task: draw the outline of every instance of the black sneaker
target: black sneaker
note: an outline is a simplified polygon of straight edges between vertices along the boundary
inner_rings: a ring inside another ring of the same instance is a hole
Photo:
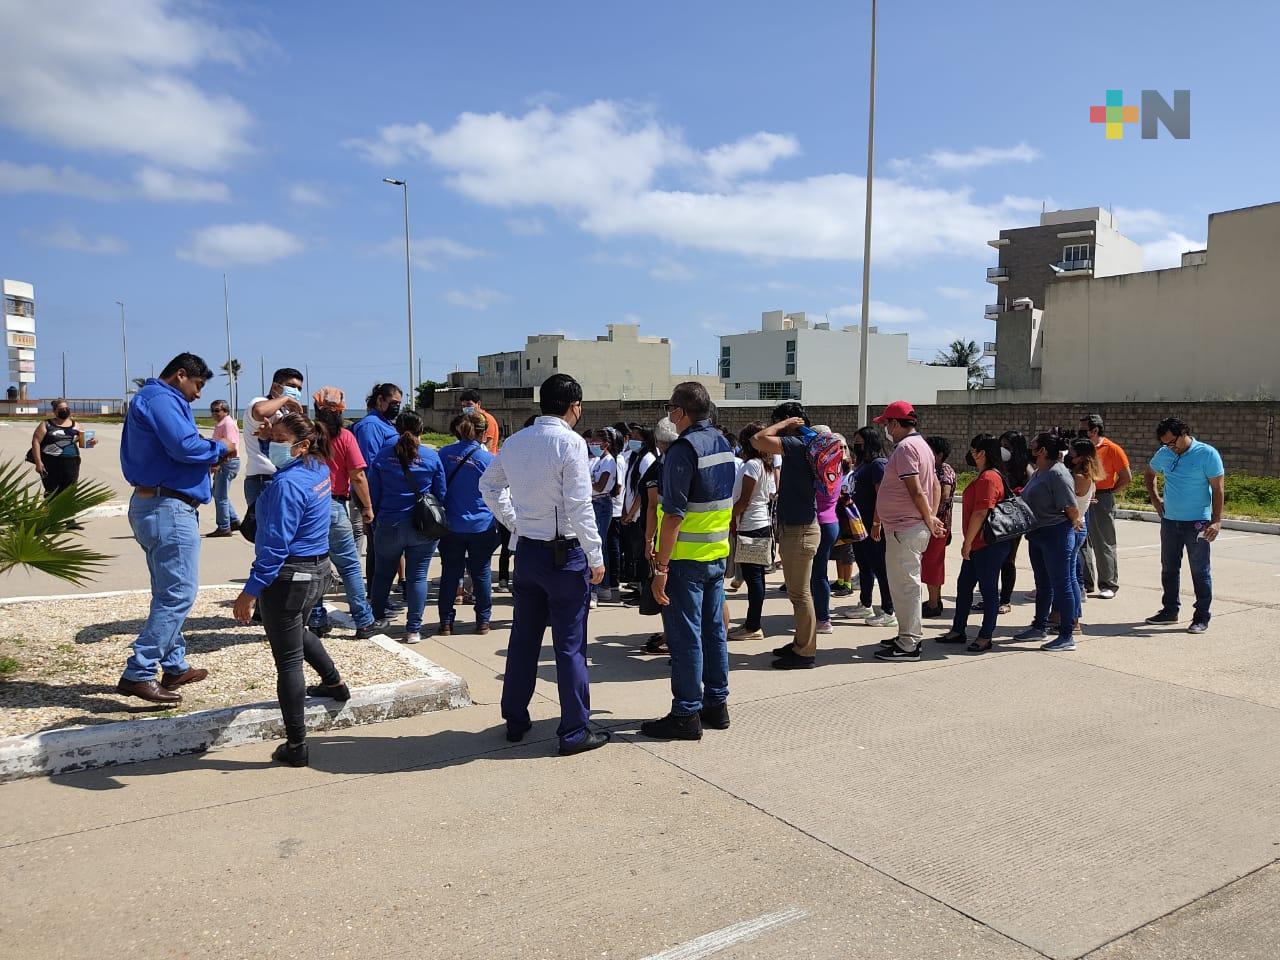
[[[804,669],[812,669],[815,665],[815,656],[803,656],[793,651],[780,656],[772,664],[772,668],[781,670]]]
[[[1176,623],[1178,619],[1177,612],[1162,609],[1152,616],[1147,618],[1145,622],[1148,624],[1169,624]]]
[[[726,702],[712,705],[704,705],[699,716],[703,727],[718,730],[727,730],[731,724]]]
[[[314,698],[329,698],[343,703],[351,699],[351,693],[345,682],[332,686],[321,684],[306,687],[306,696]]]
[[[533,725],[530,721],[521,725],[515,725],[508,723],[507,727],[506,736],[507,741],[513,743],[517,743],[521,742],[526,734],[531,730]]]
[[[610,731],[598,732],[589,731],[584,738],[572,744],[561,743],[557,753],[562,756],[570,756],[590,751],[602,747],[612,739]]]
[[[1206,632],[1209,625],[1207,621],[1197,621],[1192,622],[1186,631],[1191,634],[1202,634]]]
[[[283,764],[294,767],[304,767],[309,765],[308,745],[304,742],[295,746],[287,742],[282,743],[273,751],[272,759]]]
[[[919,661],[921,658],[921,650],[922,644],[918,644],[914,650],[909,652],[903,650],[894,643],[889,648],[878,651],[874,655],[876,659],[887,661]]]
[[[700,740],[702,736],[702,725],[699,715],[678,716],[670,713],[661,719],[645,721],[641,724],[640,733],[646,737],[665,740]]]
[[[363,627],[358,627],[355,632],[355,639],[369,639],[376,635],[385,633],[390,627],[389,621],[385,619],[376,619],[369,624]]]
[[[774,657],[782,657],[795,653],[795,648],[793,642],[789,642],[784,645],[774,649],[772,652]]]

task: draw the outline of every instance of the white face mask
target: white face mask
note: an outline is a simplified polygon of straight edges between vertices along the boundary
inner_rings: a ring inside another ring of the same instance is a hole
[[[1012,458],[1011,450],[1001,447],[1001,458],[1004,463],[1009,463]]]

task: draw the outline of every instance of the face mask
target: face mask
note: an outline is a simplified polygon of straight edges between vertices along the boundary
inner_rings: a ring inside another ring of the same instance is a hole
[[[292,444],[272,441],[269,445],[268,457],[277,470],[283,469],[298,459],[292,452]]]
[[[394,421],[401,411],[401,401],[391,401],[383,414],[384,419],[388,421]]]
[[[973,456],[972,452],[968,452],[965,457],[965,461],[967,465],[972,466],[976,468],[976,463]]]
[[[1011,461],[1012,457],[1011,451],[1007,449],[1002,447],[1001,450],[1001,458],[1004,463],[1008,463]]]
[[[303,398],[302,391],[298,388],[290,386],[282,386],[282,395],[289,398],[293,399],[301,404]]]
[[[592,444],[587,447],[592,458],[593,457],[599,458],[602,454],[602,447],[596,444]]]
[[[1089,431],[1086,429],[1081,429],[1077,431],[1077,437],[1083,439],[1087,439],[1089,436]]]
[[[464,406],[460,409],[464,415],[470,415],[475,413],[477,408],[473,405],[467,405],[469,406]]]
[[[56,417],[59,419],[66,419],[69,415],[69,408],[58,408],[55,412]]]
[[[642,441],[634,439],[628,440],[626,445],[628,450],[632,452],[639,452],[642,448]]]

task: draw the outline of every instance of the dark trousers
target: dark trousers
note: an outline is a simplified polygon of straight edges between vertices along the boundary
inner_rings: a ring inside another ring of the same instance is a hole
[[[761,629],[761,619],[766,588],[765,577],[767,568],[763,565],[738,563],[739,574],[746,583],[748,598],[747,614],[742,626],[746,630],[752,631]],[[737,535],[744,538],[759,539],[771,537],[772,527],[764,527],[754,530],[739,530]]]
[[[965,633],[972,606],[975,586],[980,586],[983,597],[995,597],[999,591],[999,578],[1002,567],[1011,548],[1008,541],[991,545],[971,552],[970,558],[963,561],[958,576],[956,588],[956,603],[952,629],[956,633]],[[982,626],[978,635],[979,639],[992,639],[998,616],[998,603],[984,603]]]
[[[47,496],[51,496],[77,483],[82,460],[79,456],[69,457],[44,455],[43,460],[45,473],[41,478],[44,491]]]
[[[1208,521],[1179,521],[1164,518],[1161,522],[1161,560],[1163,593],[1162,610],[1177,613],[1180,609],[1180,577],[1182,557],[1185,550],[1191,572],[1195,596],[1194,622],[1208,623],[1211,617],[1212,585],[1210,560],[1211,544],[1199,536]]]
[[[554,565],[553,547],[550,542],[520,538],[517,547],[518,560],[512,585],[514,612],[508,646],[501,704],[502,716],[510,728],[517,729],[530,722],[528,707],[535,689],[540,651],[547,626],[551,627],[561,713],[557,734],[564,745],[574,744],[586,736],[590,710],[590,693],[585,649],[590,588],[590,575],[586,556],[581,547],[570,548],[565,566],[558,568]]]
[[[1017,537],[1009,541],[1010,548],[1001,570],[999,597],[1000,605],[1011,605],[1017,576],[1016,560],[1023,537]],[[983,593],[984,603],[987,595]]]
[[[1036,598],[1033,628],[1047,630],[1051,608],[1059,613],[1058,636],[1072,637],[1079,614],[1075,560],[1075,533],[1069,521],[1035,528],[1027,536],[1029,555],[1035,579]]]
[[[510,567],[512,554],[510,548],[511,532],[499,522],[497,526],[500,545],[498,567],[498,579],[500,584],[507,584],[510,579]]]
[[[623,566],[625,579],[640,583],[652,578],[645,552],[645,519],[641,514],[632,522],[620,526],[624,560]]]
[[[882,610],[886,613],[893,613],[894,607],[888,584],[888,580],[885,537],[877,542],[869,537],[861,541],[854,541],[854,554],[859,573],[860,602],[863,607],[872,607],[874,588],[878,582]]]
[[[306,626],[306,615],[326,592],[330,563],[328,556],[320,560],[286,561],[275,580],[259,596],[259,605],[262,621],[277,669],[277,694],[289,743],[301,743],[305,737],[305,688],[304,661],[314,669],[324,684],[335,685],[341,682],[339,672],[321,642]]]
[[[498,540],[496,526],[479,533],[450,533],[439,541],[442,569],[438,600],[440,621],[441,625],[454,623],[456,594],[465,570],[472,577],[476,623],[488,623],[491,616],[491,562]]]

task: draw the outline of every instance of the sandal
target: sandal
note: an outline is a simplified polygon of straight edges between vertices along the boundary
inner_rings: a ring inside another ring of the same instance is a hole
[[[966,650],[975,653],[983,653],[992,650],[992,640],[988,638],[984,640],[982,639],[974,640],[967,645]]]
[[[656,655],[664,654],[668,654],[669,650],[665,641],[665,635],[661,633],[656,633],[651,635],[642,647],[643,652]]]
[[[949,631],[945,634],[936,638],[935,642],[957,644],[964,643],[967,639],[967,635],[954,631]]]

